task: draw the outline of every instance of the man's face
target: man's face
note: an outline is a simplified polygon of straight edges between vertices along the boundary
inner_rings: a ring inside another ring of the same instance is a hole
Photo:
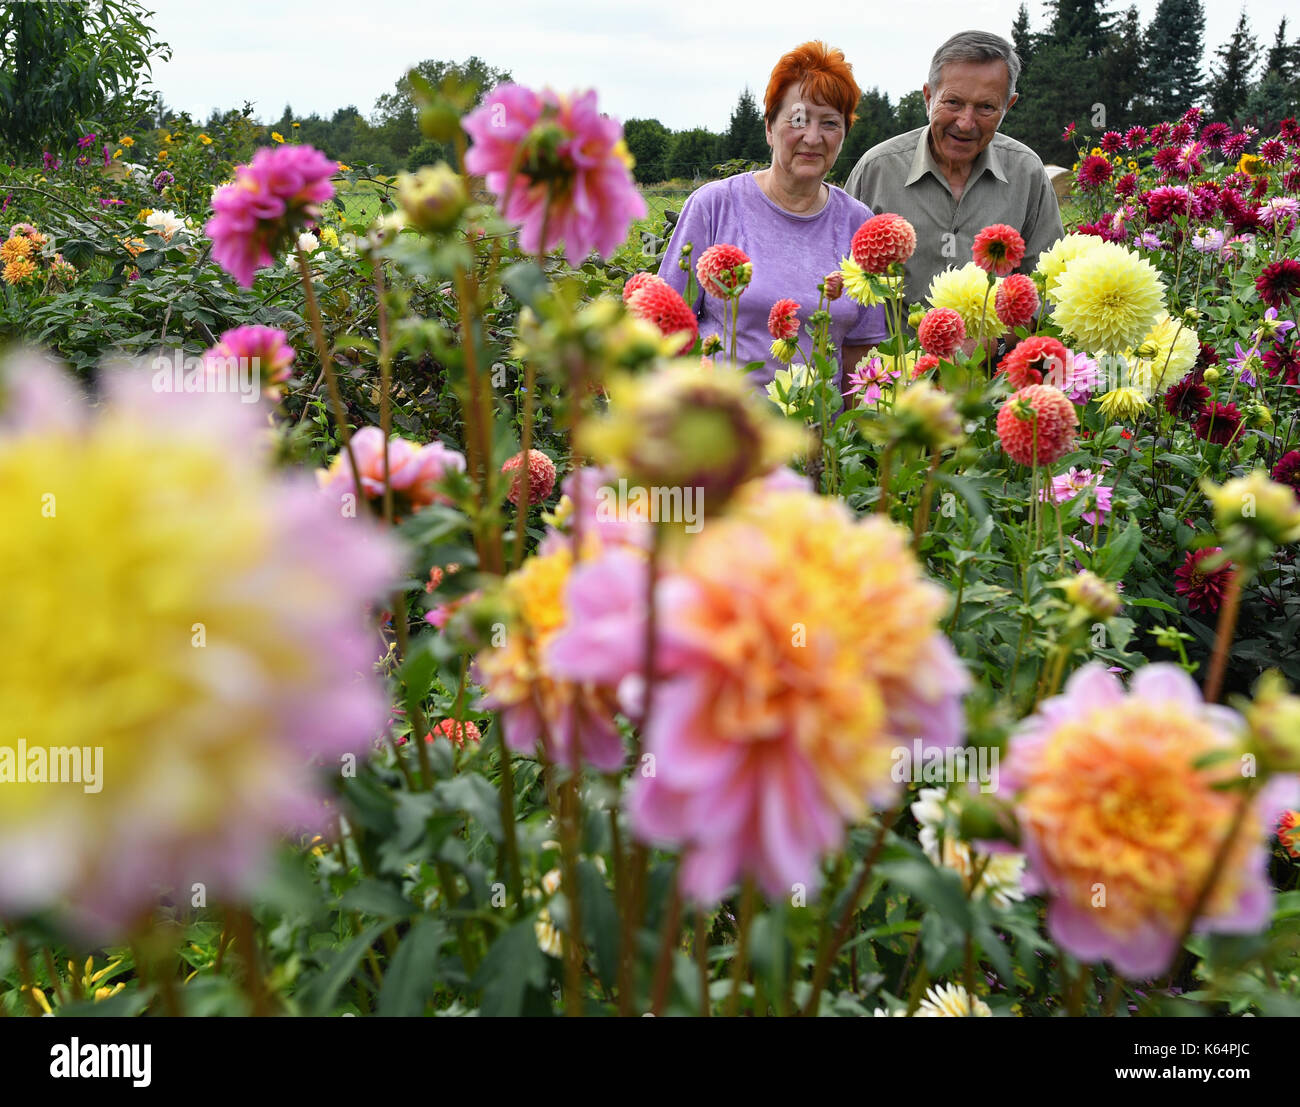
[[[955,166],[968,166],[990,142],[998,129],[1007,109],[1015,102],[1015,95],[1007,102],[1009,76],[1006,64],[1000,60],[984,63],[958,62],[946,64],[941,71],[939,85],[933,90],[928,83],[922,87],[930,121],[930,139],[937,159]]]

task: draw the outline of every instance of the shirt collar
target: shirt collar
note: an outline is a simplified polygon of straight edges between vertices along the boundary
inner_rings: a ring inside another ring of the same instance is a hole
[[[929,127],[925,126],[921,130],[910,170],[904,185],[909,186],[920,180],[927,172],[933,174],[939,182],[947,187],[947,183],[941,168],[933,156],[928,141]],[[996,150],[996,134],[993,139],[977,157],[973,163],[968,181],[972,183],[987,169],[1001,182],[1006,183],[1008,179],[1000,158]]]

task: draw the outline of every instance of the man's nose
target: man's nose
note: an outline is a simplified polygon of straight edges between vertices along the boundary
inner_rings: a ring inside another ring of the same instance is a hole
[[[958,123],[961,128],[966,131],[975,130],[976,120],[975,106],[967,104],[963,107],[957,118]]]

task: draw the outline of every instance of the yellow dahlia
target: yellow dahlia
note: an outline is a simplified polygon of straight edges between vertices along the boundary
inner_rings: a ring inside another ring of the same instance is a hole
[[[1093,235],[1075,233],[1066,235],[1039,256],[1036,272],[1045,279],[1046,296],[1050,303],[1056,303],[1056,290],[1060,276],[1069,262],[1089,252],[1102,243],[1101,239]]]
[[[1130,421],[1148,406],[1147,394],[1141,389],[1128,386],[1121,386],[1108,391],[1098,399],[1100,409],[1107,418],[1114,421]]]
[[[852,300],[865,306],[878,306],[886,302],[886,297],[878,294],[877,287],[883,287],[890,297],[896,297],[901,291],[904,278],[902,274],[888,275],[883,274],[875,275],[866,272],[861,265],[850,256],[842,259],[839,272],[843,282],[843,291]]]
[[[8,262],[0,273],[0,279],[10,285],[16,285],[35,276],[37,271],[35,264],[29,259],[25,257],[16,257]]]
[[[1005,329],[996,313],[996,298],[1000,279],[990,287],[989,274],[971,261],[959,269],[950,268],[936,275],[929,288],[928,299],[933,308],[952,308],[961,316],[968,338],[982,339],[1001,335]]]
[[[766,396],[786,415],[792,415],[800,405],[800,395],[808,386],[812,378],[808,365],[797,363],[786,369],[775,370],[773,381],[766,386]],[[786,399],[782,400],[778,387],[784,392]],[[775,340],[774,347],[783,340]]]
[[[1197,331],[1184,320],[1171,318],[1167,311],[1161,311],[1151,329],[1139,344],[1125,352],[1131,384],[1142,389],[1148,397],[1182,378],[1194,367],[1199,351],[1200,340]]]
[[[0,247],[0,260],[6,263],[21,258],[28,258],[33,251],[33,244],[29,238],[20,234],[6,240]]]
[[[1056,290],[1056,322],[1088,351],[1115,351],[1138,345],[1153,327],[1164,304],[1164,285],[1157,270],[1150,262],[1124,247],[1111,243],[1102,244],[1068,263],[1060,276]]]

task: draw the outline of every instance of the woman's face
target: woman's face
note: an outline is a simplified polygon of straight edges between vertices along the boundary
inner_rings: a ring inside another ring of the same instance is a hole
[[[791,184],[821,182],[834,164],[844,141],[846,128],[844,116],[836,109],[804,96],[802,88],[792,83],[786,92],[774,122],[767,125],[766,135],[773,152],[772,168],[787,178]]]

